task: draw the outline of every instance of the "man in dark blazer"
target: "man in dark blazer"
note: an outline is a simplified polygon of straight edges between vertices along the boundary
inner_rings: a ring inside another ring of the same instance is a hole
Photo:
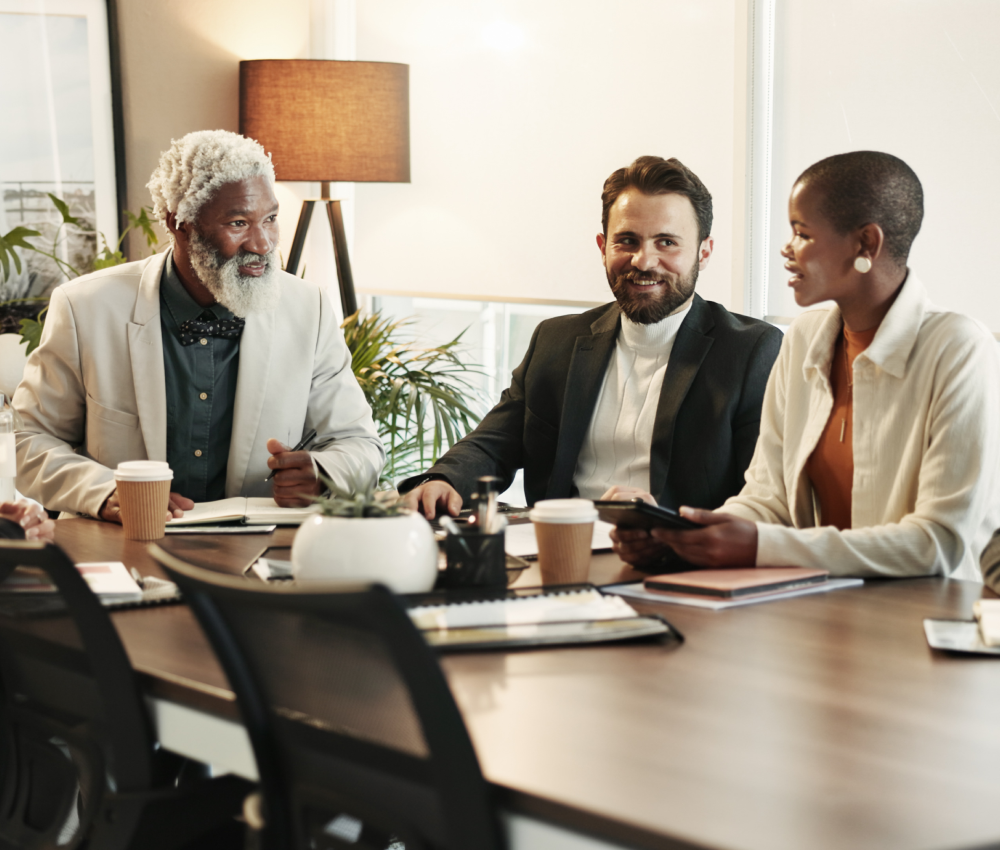
[[[496,475],[506,487],[519,468],[523,468],[526,501],[594,494],[595,479],[617,485],[610,496],[632,496],[648,490],[659,504],[715,508],[740,490],[756,444],[764,388],[781,343],[781,332],[764,322],[735,314],[693,293],[698,271],[706,265],[713,247],[711,197],[699,179],[678,160],[644,156],[608,177],[604,189],[603,232],[597,239],[616,301],[581,314],[542,321],[501,399],[473,432],[453,446],[426,474],[400,482],[407,503],[432,517],[443,508],[456,515],[482,475]],[[664,351],[642,376],[630,366],[635,360],[626,344],[663,327]],[[637,439],[641,488],[625,469],[636,459],[625,450],[633,421]],[[616,480],[616,464],[622,467],[621,475],[632,480]],[[647,381],[636,396],[634,382]]]

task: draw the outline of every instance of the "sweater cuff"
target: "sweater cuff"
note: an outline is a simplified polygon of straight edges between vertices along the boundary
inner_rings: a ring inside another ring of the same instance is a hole
[[[790,550],[785,527],[771,523],[759,521],[755,522],[757,529],[757,551],[755,565],[761,567],[806,566],[796,562],[796,558],[789,559]]]

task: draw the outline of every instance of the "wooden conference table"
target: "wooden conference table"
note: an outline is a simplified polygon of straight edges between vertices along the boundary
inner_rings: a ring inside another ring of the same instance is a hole
[[[577,848],[838,848],[968,848],[1000,845],[1000,661],[940,655],[926,647],[922,618],[968,618],[980,584],[920,579],[889,582],[716,613],[670,605],[636,606],[664,615],[687,637],[683,645],[636,644],[442,656],[443,667],[470,730],[487,779],[497,788],[514,847]],[[228,684],[191,612],[178,606],[119,612],[112,615],[152,703],[163,745],[185,750],[186,719],[202,718],[242,732]],[[83,519],[57,522],[57,540],[75,560],[119,559],[147,574],[162,574],[141,545],[124,540],[119,528]],[[265,546],[290,546],[291,530],[279,530],[272,537],[168,537],[162,545],[190,561],[232,572],[246,565]],[[614,556],[594,556],[591,579],[604,583],[633,575]]]

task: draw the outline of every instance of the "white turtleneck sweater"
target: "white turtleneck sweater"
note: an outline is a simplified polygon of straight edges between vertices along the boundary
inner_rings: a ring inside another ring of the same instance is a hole
[[[651,444],[656,410],[670,354],[678,331],[690,308],[653,324],[645,325],[635,323],[623,316],[615,352],[608,365],[592,419],[579,456],[573,481],[581,498],[599,499],[611,485],[635,487],[648,492]]]

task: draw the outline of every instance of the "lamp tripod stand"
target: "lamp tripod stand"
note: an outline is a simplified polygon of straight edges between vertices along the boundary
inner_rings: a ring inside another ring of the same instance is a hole
[[[286,266],[286,271],[294,276],[297,272],[306,237],[315,205],[320,202],[326,206],[333,242],[343,314],[345,318],[357,312],[357,302],[347,243],[342,210],[341,201],[330,199],[330,182],[321,182],[321,198],[304,200]]]

